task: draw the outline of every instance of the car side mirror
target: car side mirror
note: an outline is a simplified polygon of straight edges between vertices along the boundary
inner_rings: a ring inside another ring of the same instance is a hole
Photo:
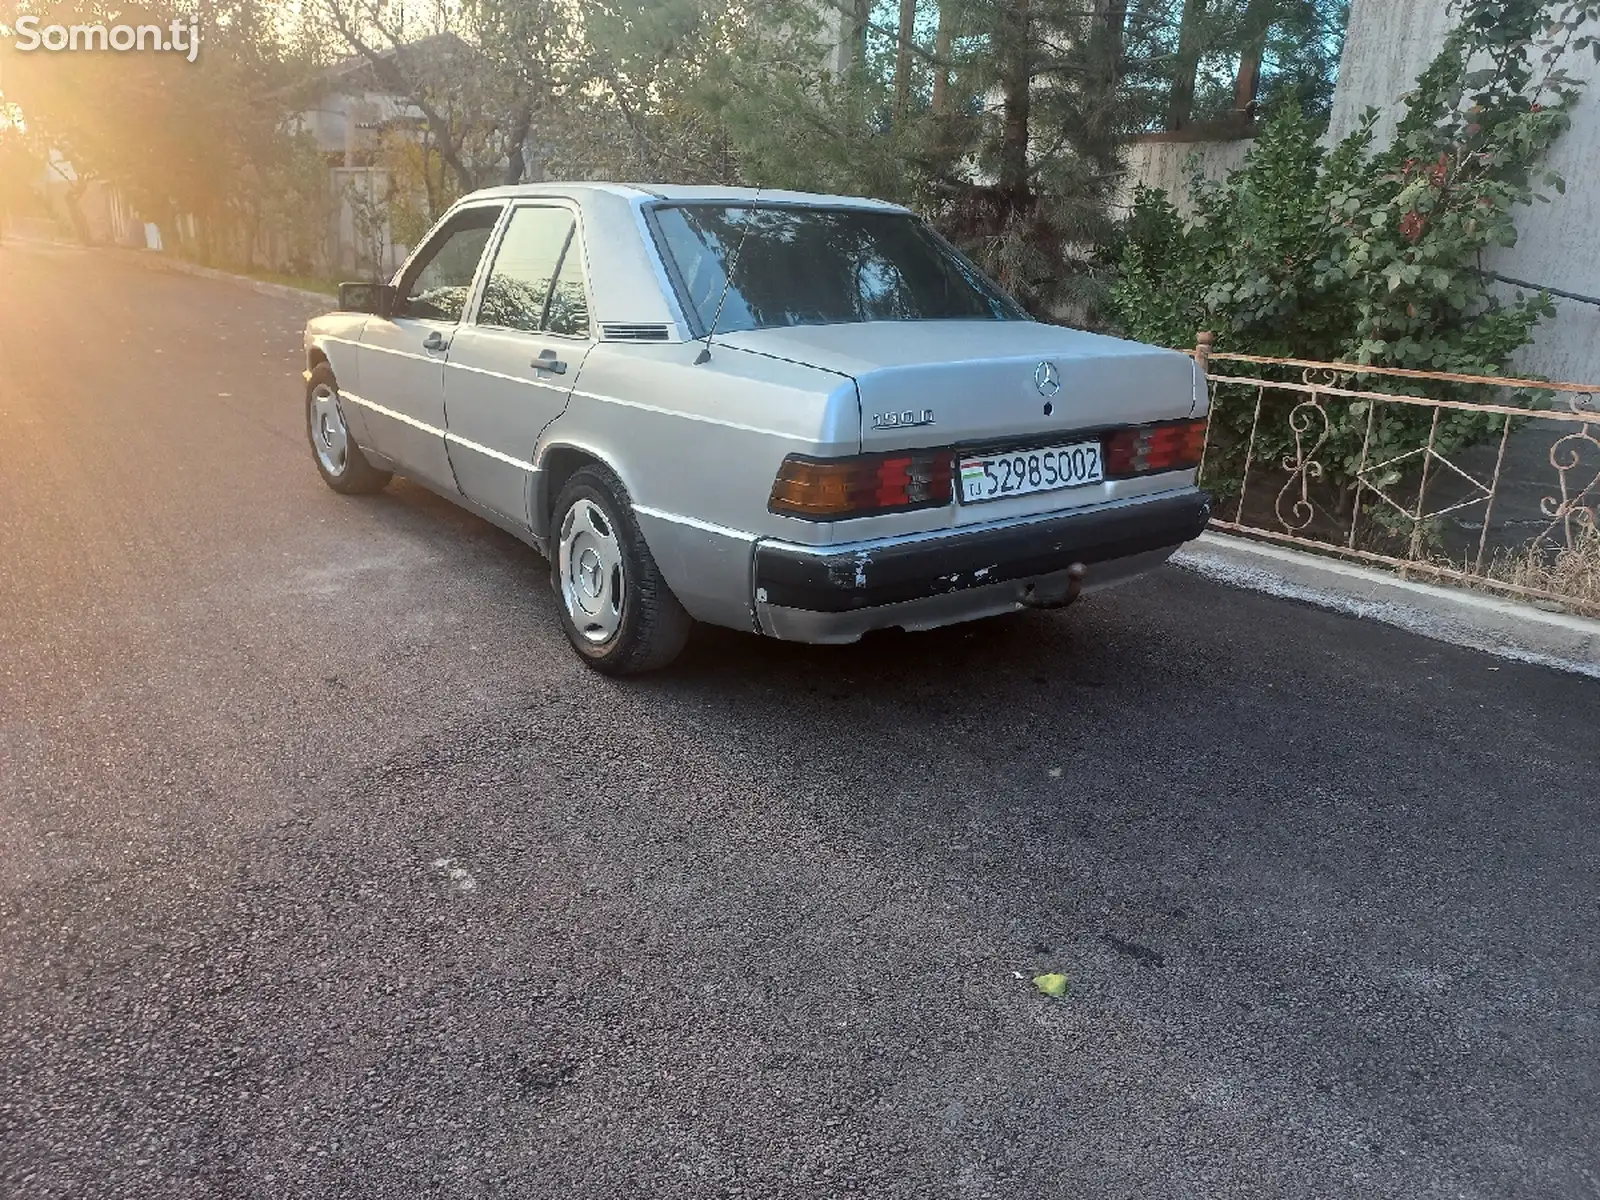
[[[395,290],[391,285],[366,282],[346,282],[339,285],[338,294],[338,307],[340,311],[368,313],[384,317],[390,316],[394,308]]]

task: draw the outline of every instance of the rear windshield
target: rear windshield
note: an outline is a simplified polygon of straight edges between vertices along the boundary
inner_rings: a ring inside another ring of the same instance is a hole
[[[1025,313],[915,217],[903,213],[781,206],[697,204],[657,208],[654,213],[664,252],[675,267],[683,301],[697,317],[702,331],[728,332],[785,326],[941,319],[1028,320]]]

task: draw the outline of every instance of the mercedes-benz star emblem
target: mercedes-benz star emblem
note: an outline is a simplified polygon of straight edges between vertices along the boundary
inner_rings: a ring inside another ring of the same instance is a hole
[[[1058,370],[1052,362],[1042,361],[1037,366],[1034,373],[1034,381],[1037,389],[1042,396],[1053,397],[1060,391],[1061,384]]]

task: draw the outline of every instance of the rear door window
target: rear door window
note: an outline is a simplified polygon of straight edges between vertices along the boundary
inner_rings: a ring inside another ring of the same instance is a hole
[[[553,289],[562,275],[562,261],[573,238],[575,222],[571,213],[562,207],[521,207],[514,209],[490,270],[477,323],[530,333],[543,332]]]
[[[569,337],[586,338],[590,336],[590,316],[583,274],[581,246],[578,234],[574,230],[553,285],[547,311],[546,330],[551,333]]]

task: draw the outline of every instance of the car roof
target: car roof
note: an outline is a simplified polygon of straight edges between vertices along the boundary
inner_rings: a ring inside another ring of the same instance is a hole
[[[585,193],[600,193],[625,196],[637,200],[655,200],[670,203],[764,203],[830,207],[844,207],[907,212],[902,206],[875,199],[775,189],[663,184],[622,184],[594,181],[577,182],[551,182],[496,187],[475,192],[465,200],[497,198],[504,199],[564,196],[576,198]]]

